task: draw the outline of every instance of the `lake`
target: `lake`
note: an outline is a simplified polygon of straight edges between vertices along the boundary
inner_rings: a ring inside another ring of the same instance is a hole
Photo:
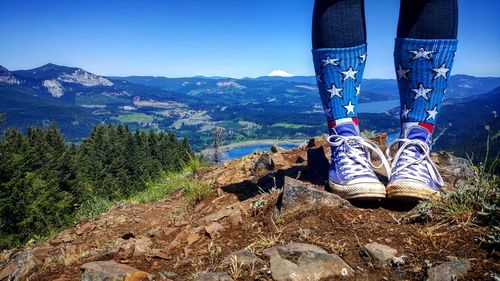
[[[362,103],[358,104],[358,113],[383,113],[400,106],[400,102],[399,99],[395,99],[397,100],[393,100],[374,102]]]
[[[272,145],[272,143],[268,144],[250,145],[245,145],[228,149],[224,151],[224,159],[229,160],[242,157],[243,156],[251,154],[257,151],[269,151]],[[387,143],[389,144],[393,141],[399,136],[399,132],[390,132],[387,137]],[[280,144],[279,146],[286,150],[298,147],[298,144]]]
[[[272,145],[270,142],[270,144],[248,145],[232,148],[229,149],[225,151],[226,156],[225,158],[229,160],[232,159],[239,158],[243,156],[251,154],[257,151],[263,151],[270,150],[270,149]],[[287,150],[293,148],[298,147],[298,144],[280,144],[279,147],[280,147]]]

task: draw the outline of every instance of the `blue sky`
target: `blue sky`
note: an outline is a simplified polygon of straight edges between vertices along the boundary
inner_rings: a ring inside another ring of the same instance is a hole
[[[214,0],[210,1],[196,0],[131,0],[109,1],[0,0],[0,64],[12,70],[33,68],[50,62],[70,66],[77,66],[100,75],[157,75],[173,77],[201,75],[212,76],[216,75],[237,77],[265,75],[275,69],[282,69],[297,75],[312,75],[310,28],[314,0]],[[500,76],[500,0],[459,0],[459,49],[453,72],[481,76]],[[366,0],[369,58],[364,77],[375,78],[393,78],[392,54],[400,0]]]

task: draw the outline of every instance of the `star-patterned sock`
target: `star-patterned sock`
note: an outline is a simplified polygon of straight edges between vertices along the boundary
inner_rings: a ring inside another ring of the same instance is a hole
[[[415,123],[426,128],[431,134],[436,123],[437,115],[441,107],[442,102],[447,86],[457,46],[457,39],[428,39],[396,38],[394,57],[401,103],[401,114],[402,130],[406,127],[405,123]]]
[[[334,127],[340,123],[345,123],[349,118],[357,127],[357,112],[358,98],[361,88],[361,84],[366,58],[366,43],[358,46],[343,48],[327,48],[313,49],[312,51],[317,83],[323,108],[325,113],[330,134],[334,133]]]

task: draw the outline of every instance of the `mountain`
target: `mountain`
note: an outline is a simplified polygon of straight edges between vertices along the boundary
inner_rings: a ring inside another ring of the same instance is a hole
[[[500,113],[500,86],[491,91],[466,102],[443,105],[438,121],[438,129],[445,132],[437,139],[435,149],[444,149],[456,151],[458,155],[465,157],[468,156],[479,162],[485,160],[486,145],[488,136],[490,136],[490,159],[496,157],[500,152],[500,138],[498,137],[500,132],[500,119],[497,114]]]
[[[11,72],[7,69],[1,66],[0,67],[0,84],[20,84],[21,81]]]
[[[80,130],[101,122],[127,124],[131,129],[140,128],[157,130],[174,131],[178,136],[188,136],[194,148],[199,150],[212,144],[214,127],[225,128],[225,142],[231,142],[256,139],[302,139],[325,132],[323,111],[316,86],[315,77],[303,76],[286,77],[274,76],[238,79],[222,77],[195,77],[173,78],[149,76],[111,77],[100,76],[79,68],[48,64],[34,69],[14,71],[0,68],[0,110],[7,113],[7,126],[18,126],[25,129],[29,124],[43,125],[55,120],[69,139],[76,140],[87,135],[88,131]],[[470,98],[481,97],[500,85],[500,78],[486,78],[458,75],[450,77],[450,86],[445,105],[468,102]],[[364,129],[379,131],[398,130],[397,109],[391,110],[392,114],[386,114],[391,108],[383,108],[383,103],[361,106],[360,118]],[[395,108],[399,97],[396,81],[391,79],[364,79],[360,104],[390,100],[390,106]],[[462,114],[453,123],[461,122],[467,116]],[[478,114],[486,115],[486,111],[478,108]],[[453,143],[448,143],[442,147],[452,147]]]
[[[293,77],[294,75],[287,72],[283,70],[275,70],[271,72],[266,76],[271,77]]]

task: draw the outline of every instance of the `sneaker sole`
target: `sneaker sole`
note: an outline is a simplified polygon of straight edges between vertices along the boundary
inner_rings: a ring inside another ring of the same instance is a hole
[[[439,200],[441,197],[441,193],[430,188],[426,184],[412,181],[397,181],[388,185],[386,189],[387,194],[387,198],[391,199],[395,199],[408,201],[429,200]]]
[[[334,183],[330,181],[329,183],[333,193],[338,195],[344,199],[374,200],[378,199],[382,199],[386,198],[386,190],[383,184],[379,183],[362,183],[351,185],[341,185]]]

